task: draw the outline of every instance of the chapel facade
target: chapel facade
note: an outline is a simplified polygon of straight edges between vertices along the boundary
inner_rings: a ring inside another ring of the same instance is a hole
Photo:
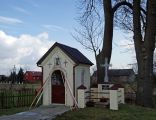
[[[77,90],[79,87],[83,87],[87,90],[91,89],[90,88],[90,66],[94,64],[88,59],[78,50],[74,48],[56,42],[41,58],[37,63],[37,67],[38,66],[42,68],[43,78],[43,105],[58,104],[63,104],[67,106],[73,106],[77,100],[78,99],[77,94],[78,94]]]

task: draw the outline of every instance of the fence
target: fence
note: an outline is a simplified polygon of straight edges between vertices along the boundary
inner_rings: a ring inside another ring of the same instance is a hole
[[[23,107],[30,106],[30,105],[32,102],[36,94],[36,91],[31,89],[27,89],[25,90],[6,90],[0,91],[0,109],[7,109],[15,107]],[[42,101],[40,100],[39,104],[41,104]]]

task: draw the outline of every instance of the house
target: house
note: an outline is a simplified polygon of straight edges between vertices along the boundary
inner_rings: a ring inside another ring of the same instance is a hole
[[[133,70],[134,69],[112,69],[108,71],[109,79],[110,77],[110,82],[116,83],[117,81],[119,83],[132,82],[136,79],[133,78],[135,78],[135,74]]]
[[[26,71],[24,75],[24,79],[26,82],[33,83],[39,83],[37,82],[41,83],[42,79],[42,72],[38,71]]]
[[[122,83],[129,82],[133,82],[135,78],[135,74],[133,70],[134,69],[110,69],[109,68],[108,73],[109,82],[114,83]],[[96,78],[97,74],[97,71],[94,71],[93,75],[91,77],[91,84],[93,85],[98,83],[97,80],[97,76]]]
[[[0,82],[6,82],[7,80],[7,76],[3,75],[0,75]]]
[[[37,63],[37,67],[38,66],[42,68],[43,76],[43,105],[47,105],[56,103],[68,105],[66,106],[73,106],[77,100],[78,98],[78,94],[77,90],[78,88],[82,88],[88,90],[90,89],[90,66],[94,64],[88,59],[78,50],[72,47],[62,44],[56,42],[41,58]]]

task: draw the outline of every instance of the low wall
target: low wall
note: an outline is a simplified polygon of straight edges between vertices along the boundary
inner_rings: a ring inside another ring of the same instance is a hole
[[[109,100],[110,105],[110,109],[113,110],[118,110],[118,105],[122,103],[123,104],[125,103],[124,88],[120,87],[122,88],[118,87],[120,88],[116,87],[115,89],[111,89],[111,88],[108,90],[103,90],[105,89],[101,90],[103,89],[99,86],[98,88],[91,88],[90,97],[91,95],[90,99],[95,102],[99,102],[101,98],[105,98]]]
[[[98,88],[91,88],[91,93],[90,94],[91,98],[94,102],[98,102],[100,100],[96,99],[98,98],[98,93],[97,95],[98,91]]]

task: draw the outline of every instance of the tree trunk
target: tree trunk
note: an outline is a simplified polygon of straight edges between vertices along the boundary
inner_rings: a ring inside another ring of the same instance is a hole
[[[112,50],[112,45],[113,29],[113,13],[111,0],[103,0],[104,17],[105,19],[104,24],[105,22],[104,29],[103,45],[102,51],[100,52],[99,53],[96,58],[97,58],[97,75],[98,83],[102,83],[104,80],[104,67],[100,67],[102,66],[100,65],[105,63],[105,59],[106,57],[108,58],[108,62],[110,62]]]
[[[141,30],[140,15],[140,1],[135,1],[137,0],[133,1],[133,13],[134,35],[134,41],[136,53],[136,56],[138,64],[138,72],[137,91],[137,104],[147,107],[153,107],[153,55],[155,47],[155,40],[156,32],[155,27],[156,29],[156,22],[155,24],[156,18],[156,2],[155,0],[151,1],[147,1],[147,10],[146,27],[144,40],[142,40]]]
[[[151,0],[147,1],[147,24],[145,36],[145,45],[146,49],[147,57],[145,64],[145,70],[146,70],[145,74],[144,78],[145,76],[144,92],[144,106],[149,107],[153,107],[153,82],[154,84],[153,75],[153,57],[155,46],[156,29],[156,0]]]
[[[143,100],[143,106],[148,107],[153,107],[153,52],[148,50],[147,55],[147,59],[145,59],[145,63],[143,64],[145,64],[144,77],[144,85],[143,87],[144,89],[143,94],[144,92],[143,98],[144,102]]]

